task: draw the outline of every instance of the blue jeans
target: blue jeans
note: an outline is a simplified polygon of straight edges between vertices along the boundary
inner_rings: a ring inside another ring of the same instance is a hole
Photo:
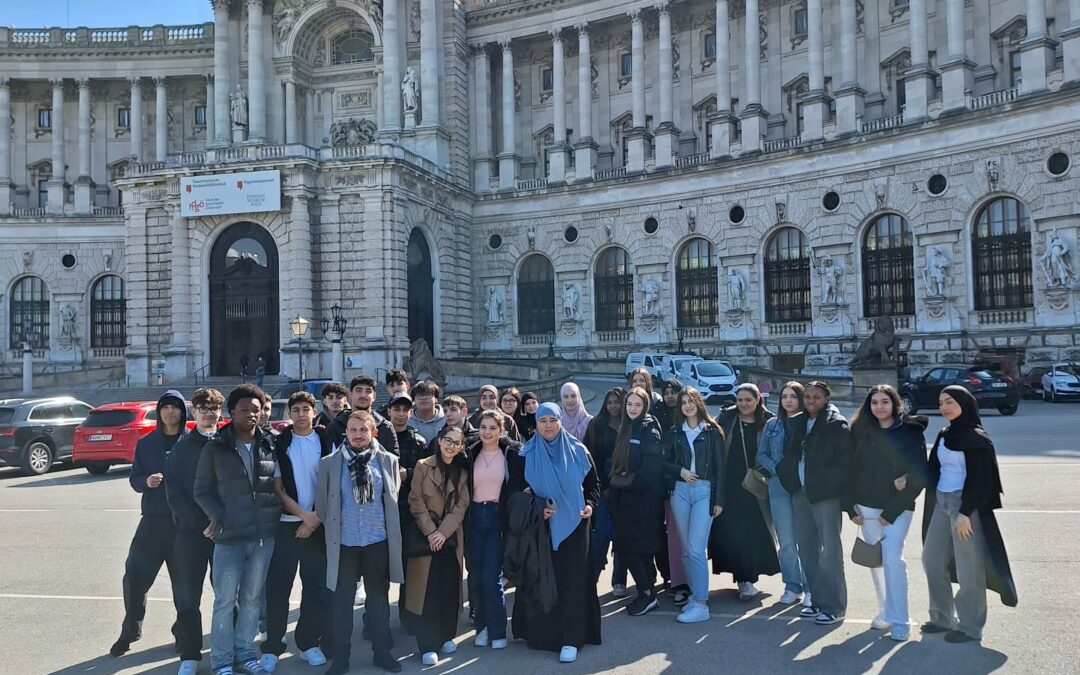
[[[707,556],[707,548],[713,520],[711,510],[711,483],[705,480],[699,480],[694,483],[677,482],[670,499],[670,505],[682,544],[683,554],[683,564],[694,600],[702,603],[707,602],[709,590],[709,572]]]
[[[254,638],[258,631],[263,592],[267,572],[274,548],[274,538],[267,538],[255,542],[244,544],[217,544],[214,549],[212,575],[214,598],[211,631],[211,669],[216,669],[259,658]],[[233,616],[234,608],[238,608],[235,624]]]
[[[797,547],[792,497],[781,484],[779,478],[773,477],[768,484],[771,515],[776,536],[779,541],[779,559],[782,577],[786,590],[795,593],[801,593],[808,590]]]
[[[608,552],[612,542],[613,534],[613,527],[608,500],[601,494],[593,519],[593,527],[589,552],[591,568],[594,580],[598,580],[601,573],[606,567]],[[627,569],[620,559],[619,554],[613,554],[613,567],[612,584],[625,586],[627,579]]]
[[[487,629],[490,640],[505,639],[507,618],[502,581],[502,565],[503,547],[500,530],[499,507],[495,504],[475,502],[471,504],[468,528],[468,549],[470,574],[475,574],[477,578],[473,586],[476,601],[475,624],[477,632]]]

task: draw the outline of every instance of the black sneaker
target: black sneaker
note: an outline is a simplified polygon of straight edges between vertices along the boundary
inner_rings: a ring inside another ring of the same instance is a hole
[[[119,637],[110,648],[109,652],[112,657],[119,657],[129,651],[131,642],[123,637]]]
[[[673,602],[675,606],[682,606],[686,605],[690,598],[690,591],[682,588],[679,588],[673,592]]]
[[[639,593],[629,606],[628,611],[631,616],[640,616],[645,614],[654,609],[659,605],[655,593],[648,596]]]
[[[799,612],[800,617],[811,619],[815,618],[819,615],[821,611],[819,607],[815,606],[803,606]]]
[[[944,638],[945,642],[954,643],[980,642],[980,639],[969,635],[959,630],[951,630],[945,634]]]
[[[950,632],[951,629],[929,621],[922,624],[920,628],[921,633],[926,634],[937,634]]]
[[[384,652],[386,653],[374,654],[372,664],[386,672],[396,673],[402,671],[402,664],[394,658],[390,652]]]
[[[349,664],[334,661],[325,672],[324,675],[345,675],[349,670]]]
[[[821,612],[814,620],[817,625],[833,625],[841,622],[845,619],[842,615],[838,615],[825,612]]]

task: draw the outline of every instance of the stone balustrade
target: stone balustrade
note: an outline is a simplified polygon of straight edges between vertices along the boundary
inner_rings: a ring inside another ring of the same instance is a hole
[[[174,26],[157,25],[150,27],[81,28],[68,29],[58,28],[30,29],[0,28],[0,49],[60,49],[110,47],[156,47],[176,45],[190,45],[213,46],[214,26],[211,22],[205,24]]]

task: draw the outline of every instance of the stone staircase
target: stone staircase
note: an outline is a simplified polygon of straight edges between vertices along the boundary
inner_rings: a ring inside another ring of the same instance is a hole
[[[234,376],[213,377],[185,378],[166,383],[162,386],[102,386],[89,388],[81,387],[63,391],[35,391],[35,395],[61,394],[70,395],[93,406],[97,406],[118,402],[157,400],[167,389],[176,389],[189,398],[197,388],[207,386],[216,388],[227,396],[232,388],[241,383],[241,378]],[[263,388],[272,393],[290,380],[284,376],[276,375],[264,377]]]

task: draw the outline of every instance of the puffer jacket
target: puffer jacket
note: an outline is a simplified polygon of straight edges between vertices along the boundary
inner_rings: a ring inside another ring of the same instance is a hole
[[[193,493],[195,500],[208,516],[214,528],[213,538],[216,544],[245,544],[273,537],[282,511],[282,504],[276,492],[274,476],[276,465],[272,438],[260,429],[255,429],[252,446],[254,480],[249,479],[237,442],[233,425],[229,424],[221,430],[218,437],[209,441],[203,448],[197,469]]]

